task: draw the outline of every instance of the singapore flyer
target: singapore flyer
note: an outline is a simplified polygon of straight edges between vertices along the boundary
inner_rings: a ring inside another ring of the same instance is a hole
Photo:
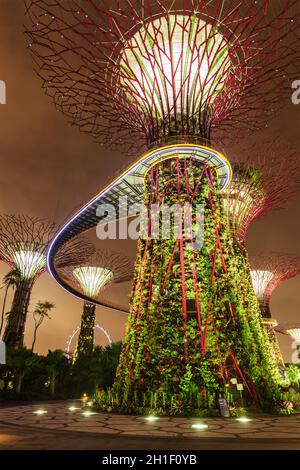
[[[78,325],[73,331],[69,338],[67,342],[66,353],[67,357],[69,358],[73,355],[72,346],[74,338],[78,335],[80,330],[80,326]],[[106,339],[109,346],[113,345],[112,344],[112,340],[110,335],[106,329],[102,326],[96,323],[95,327],[95,331],[98,330],[104,335]]]

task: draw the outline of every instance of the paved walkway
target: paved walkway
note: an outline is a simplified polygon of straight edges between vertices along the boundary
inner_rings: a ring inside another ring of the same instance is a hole
[[[89,407],[82,408],[81,402],[76,401],[72,402],[63,402],[20,405],[0,408],[0,425],[16,429],[20,428],[30,430],[57,431],[63,433],[80,432],[82,436],[89,433],[109,437],[109,436],[151,438],[173,438],[194,439],[205,438],[246,440],[247,439],[290,439],[300,443],[300,415],[278,417],[274,416],[267,416],[257,417],[245,422],[239,421],[233,418],[224,419],[218,418],[188,418],[164,417],[154,420],[141,416],[129,416],[92,412]]]

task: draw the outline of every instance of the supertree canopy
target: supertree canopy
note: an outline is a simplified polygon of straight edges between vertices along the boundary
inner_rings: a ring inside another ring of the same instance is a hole
[[[296,364],[300,364],[300,326],[299,322],[295,322],[291,323],[290,322],[282,324],[281,324],[279,328],[278,329],[281,334],[289,335],[292,338],[293,342],[292,346],[294,350],[291,356],[291,362]]]
[[[57,230],[55,224],[46,220],[28,216],[20,215],[2,215],[0,218],[0,257],[5,262],[18,274],[18,280],[14,295],[11,311],[8,318],[3,338],[7,346],[23,346],[26,319],[32,287],[37,278],[46,270],[46,253],[49,243]],[[92,245],[81,237],[77,237],[70,241],[58,250],[57,257],[57,262],[60,267],[66,266],[71,262],[82,261],[92,253]]]
[[[251,261],[252,268],[251,273],[252,282],[254,290],[259,302],[263,318],[263,322],[268,332],[273,348],[273,355],[280,366],[283,362],[275,332],[275,329],[278,324],[276,319],[272,318],[270,307],[270,302],[271,296],[274,291],[282,282],[295,276],[300,273],[300,257],[279,253],[273,253],[265,254],[261,253],[252,258]]]
[[[219,394],[224,394],[231,377],[242,381],[247,397],[260,403],[277,401],[280,380],[275,363],[270,354],[271,345],[262,323],[259,309],[243,254],[236,250],[223,195],[230,184],[233,169],[225,156],[203,144],[222,141],[244,131],[263,127],[267,117],[281,105],[294,77],[298,78],[298,13],[296,0],[275,3],[268,0],[244,3],[237,0],[129,1],[30,0],[27,5],[29,45],[46,91],[54,100],[56,107],[84,132],[91,134],[97,142],[123,150],[148,146],[147,153],[76,213],[58,233],[50,246],[48,258],[49,271],[64,284],[56,266],[56,252],[72,237],[109,219],[110,215],[98,215],[97,206],[109,202],[116,206],[119,194],[146,204],[148,220],[146,238],[139,241],[127,332],[115,383],[115,390],[122,390],[125,405],[145,406],[144,391],[162,390],[161,399],[166,410],[183,400],[188,406],[214,407]],[[161,237],[161,218],[152,207],[163,203],[176,209],[179,236]],[[198,228],[205,242],[196,248],[192,232]],[[184,207],[192,204],[187,227]],[[203,209],[204,225],[198,219],[198,205]],[[159,236],[154,239],[151,231],[156,223]]]
[[[300,272],[300,257],[298,256],[279,253],[269,253],[267,254],[261,253],[251,258],[251,264],[252,268],[251,275],[254,289],[260,303],[263,316],[268,319],[272,317],[270,310],[270,299],[275,289],[284,281],[297,276]]]
[[[298,363],[300,363],[300,328],[299,324],[290,324],[285,330],[288,335],[294,340],[295,352],[292,357],[293,362]]]
[[[222,194],[224,207],[234,237],[240,244],[244,244],[247,231],[251,222],[273,212],[284,208],[292,197],[300,190],[300,155],[292,147],[283,136],[278,136],[270,141],[266,141],[261,146],[258,142],[251,145],[247,140],[247,145],[231,151],[232,169],[232,179]]]
[[[85,266],[83,267],[75,268],[73,272],[74,277],[78,280],[85,294],[89,295],[91,297],[97,297],[99,291],[109,283],[110,283],[113,277],[113,273],[109,269],[101,267],[93,266]]]
[[[298,42],[298,21],[297,0],[272,3],[268,0],[249,2],[215,0],[211,2],[204,0],[161,1],[147,0],[82,1],[74,0],[63,1],[27,0],[29,46],[34,56],[46,91],[54,100],[56,107],[83,131],[92,135],[96,140],[111,145],[130,146],[148,144],[175,135],[197,135],[210,140],[212,130],[216,131],[216,140],[221,136],[231,137],[235,129],[246,128],[254,129],[265,125],[266,116],[274,111],[285,95],[290,94],[290,82],[297,77],[299,59]]]
[[[131,279],[133,271],[133,264],[127,257],[119,253],[102,250],[96,250],[90,258],[86,259],[84,263],[79,263],[74,265],[70,265],[62,269],[62,276],[66,278],[67,282],[73,284],[82,291],[82,293],[90,300],[85,300],[83,310],[79,335],[76,348],[73,358],[74,362],[81,356],[89,355],[93,351],[94,345],[94,338],[96,301],[100,293],[111,284],[123,282]]]
[[[0,242],[1,258],[13,269],[17,269],[20,274],[20,278],[26,281],[31,281],[43,272],[46,268],[46,248],[49,242],[56,232],[56,228],[55,224],[46,220],[20,215],[4,215],[0,217],[1,234],[0,232]]]
[[[298,343],[300,344],[300,329],[298,325],[298,327],[294,326],[295,327],[291,327],[286,330],[289,335]]]

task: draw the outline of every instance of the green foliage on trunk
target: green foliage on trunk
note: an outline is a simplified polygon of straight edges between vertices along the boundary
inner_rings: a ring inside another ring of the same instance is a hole
[[[201,204],[204,208],[204,244],[201,249],[191,249],[189,236],[178,243],[175,238],[139,240],[131,302],[131,307],[126,336],[115,383],[114,390],[126,390],[128,407],[143,407],[143,395],[162,391],[176,401],[196,390],[195,396],[205,396],[205,408],[215,407],[217,398],[224,395],[231,378],[238,377],[238,381],[243,384],[246,399],[262,406],[273,406],[280,398],[280,377],[270,353],[271,347],[268,336],[262,324],[259,306],[252,287],[246,253],[233,239],[222,206],[222,199],[216,188],[214,172],[195,162],[178,158],[163,162],[153,168],[147,177],[145,204],[164,203],[170,205],[177,204],[183,209],[184,203]],[[195,223],[195,214],[193,210],[191,222]]]

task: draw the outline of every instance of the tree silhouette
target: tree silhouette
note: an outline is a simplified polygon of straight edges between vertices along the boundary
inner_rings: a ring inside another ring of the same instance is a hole
[[[50,396],[53,398],[55,394],[57,379],[60,373],[62,373],[68,365],[68,361],[65,354],[62,350],[57,350],[51,351],[49,350],[47,355],[45,359],[46,363],[46,369],[49,373],[50,387],[49,392],[50,390]]]
[[[73,358],[75,363],[79,356],[89,355],[93,352],[94,344],[94,335],[96,312],[96,303],[93,301],[97,301],[107,287],[113,283],[119,283],[128,280],[132,277],[133,265],[128,257],[118,252],[110,252],[106,250],[95,250],[92,256],[84,263],[66,266],[61,272],[71,286],[79,289],[91,301],[85,301],[81,318],[81,325],[76,347]]]
[[[4,293],[4,297],[2,307],[1,317],[0,330],[0,335],[1,335],[4,323],[5,311],[6,304],[8,292],[9,288],[12,287],[13,289],[17,287],[20,280],[20,272],[16,269],[12,269],[4,276],[3,281],[3,285],[4,286],[0,287],[5,289]]]
[[[15,392],[20,393],[22,390],[22,386],[25,376],[29,374],[35,366],[39,363],[40,359],[37,355],[33,354],[31,350],[24,348],[15,349],[13,348],[9,348],[7,358],[7,365],[12,372],[14,376],[14,386]]]
[[[40,327],[44,320],[46,318],[50,319],[49,313],[55,306],[55,304],[51,302],[46,301],[44,302],[39,301],[37,304],[35,309],[33,313],[33,316],[35,324],[34,330],[33,339],[31,350],[33,351],[35,345],[37,333],[38,328]]]
[[[11,313],[8,318],[3,338],[7,346],[16,347],[23,347],[25,326],[32,288],[38,277],[46,271],[46,255],[49,245],[53,239],[58,228],[55,223],[47,220],[25,215],[13,215],[5,214],[0,216],[0,258],[14,270],[18,270],[20,274],[20,279],[16,287],[11,309]],[[56,260],[58,267],[64,267],[68,265],[83,262],[94,250],[93,245],[83,237],[77,237],[67,243],[58,251]]]

